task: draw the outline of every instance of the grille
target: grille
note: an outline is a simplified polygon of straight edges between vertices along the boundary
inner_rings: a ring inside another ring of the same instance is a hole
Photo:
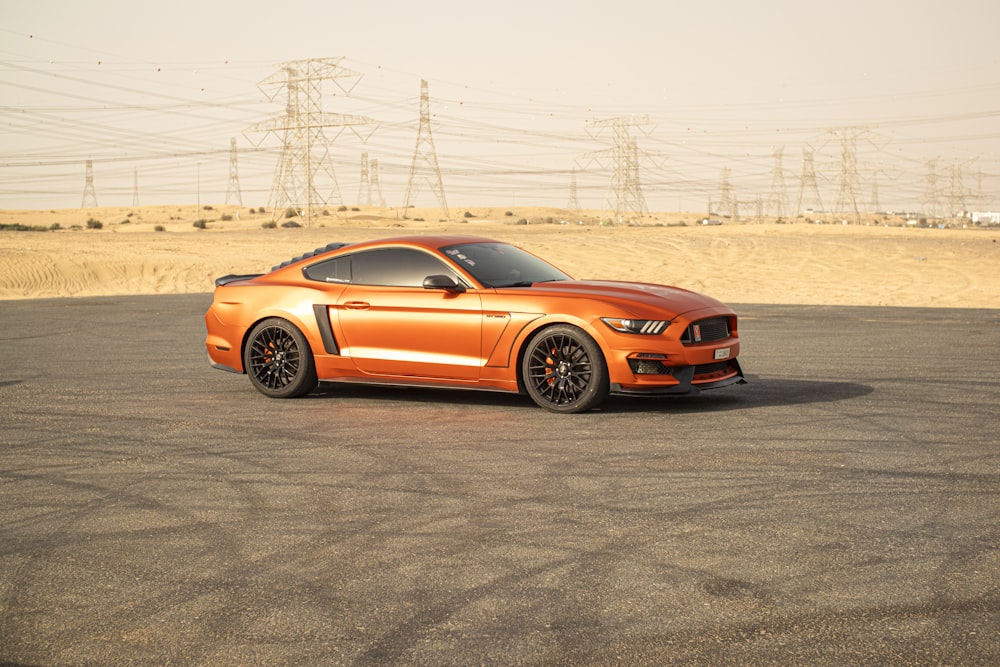
[[[705,381],[720,378],[726,376],[733,370],[730,365],[730,360],[716,363],[699,365],[695,366],[694,377],[695,381]]]
[[[730,336],[729,323],[728,319],[723,317],[716,317],[703,320],[693,323],[687,327],[684,334],[681,339],[681,343],[688,344],[703,342],[710,342],[724,339]]]
[[[712,374],[726,371],[728,367],[728,362],[719,362],[717,363],[700,365],[696,366],[695,371],[696,375]]]
[[[658,360],[652,359],[629,359],[629,364],[633,373],[639,375],[667,375],[671,374],[671,369]]]

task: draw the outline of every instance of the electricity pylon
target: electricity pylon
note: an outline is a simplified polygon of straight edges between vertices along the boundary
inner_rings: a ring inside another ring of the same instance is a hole
[[[796,215],[804,213],[803,202],[813,202],[812,210],[816,212],[822,211],[822,205],[815,172],[813,152],[810,150],[803,149],[803,164],[800,179],[800,184]],[[807,190],[810,196],[809,200],[805,197]]]
[[[363,205],[371,206],[372,202],[372,192],[368,156],[368,152],[361,152],[361,170],[359,183],[358,204]]]
[[[92,160],[86,160],[85,165],[85,185],[82,200],[81,208],[95,208],[98,206],[93,176],[93,167]]]
[[[783,218],[786,212],[787,206],[787,197],[784,179],[784,172],[782,163],[783,157],[783,147],[775,150],[773,154],[774,160],[771,189],[768,204],[772,213],[779,218]]]
[[[731,170],[727,167],[722,167],[721,180],[719,195],[719,200],[714,208],[709,202],[709,214],[714,212],[720,215],[729,217],[733,219],[738,219],[738,206],[729,178]]]
[[[569,199],[567,205],[568,209],[574,212],[578,212],[581,208],[579,202],[576,175],[576,171],[574,167],[571,172],[570,189]]]
[[[963,163],[954,162],[950,167],[949,188],[947,194],[948,210],[947,217],[954,219],[961,217],[970,207],[970,200],[975,201],[979,199],[977,192],[965,187],[963,173],[974,160],[970,160]],[[981,193],[981,171],[979,177],[979,190]]]
[[[379,207],[384,208],[386,207],[386,201],[383,195],[380,182],[380,171],[378,159],[372,159],[370,162],[370,186],[369,190],[374,193],[376,202]]]
[[[440,170],[431,132],[428,84],[426,80],[421,80],[419,127],[403,205],[404,210],[408,210],[420,187],[418,179],[418,160],[420,164],[420,177],[433,191],[437,198],[444,217],[448,219],[449,213]]]
[[[650,125],[648,115],[639,117],[618,117],[595,120],[591,126],[598,129],[612,128],[612,144],[611,148],[586,154],[591,160],[606,161],[610,159],[612,170],[608,202],[609,207],[613,210],[616,221],[621,224],[627,217],[642,217],[647,210],[639,178],[640,154],[637,144],[630,134],[629,128]]]
[[[227,192],[225,202],[227,204],[235,203],[241,207],[243,203],[238,174],[237,153],[237,145],[236,138],[232,136],[230,144],[229,177]]]
[[[273,220],[290,207],[310,225],[314,211],[331,203],[343,203],[330,156],[330,143],[325,134],[325,128],[349,128],[363,141],[367,139],[359,134],[355,128],[368,125],[373,132],[378,121],[364,116],[324,112],[322,106],[323,82],[332,82],[348,95],[362,75],[341,65],[342,57],[284,62],[279,70],[259,83],[259,87],[272,102],[285,91],[285,112],[250,126],[246,132],[280,135],[282,139],[282,150],[276,168],[270,200]],[[343,79],[354,79],[354,84],[346,88],[339,82]]]
[[[850,127],[846,127],[831,131],[840,138],[841,152],[838,195],[833,210],[835,215],[846,214],[851,216],[855,224],[860,223],[860,215],[857,204],[858,173],[857,169],[856,148],[857,138],[862,129]]]
[[[870,205],[871,207],[871,212],[876,214],[880,212],[880,204],[879,199],[877,178],[878,172],[876,169],[872,174],[871,201]]]
[[[937,159],[933,159],[926,162],[927,172],[925,183],[924,203],[929,209],[925,212],[932,218],[937,218],[938,214],[940,198],[940,193],[937,181]]]

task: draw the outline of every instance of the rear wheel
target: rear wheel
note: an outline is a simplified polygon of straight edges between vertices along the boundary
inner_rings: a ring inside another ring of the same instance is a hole
[[[606,362],[597,343],[582,329],[569,325],[554,325],[541,330],[530,340],[522,361],[522,377],[526,391],[539,406],[558,413],[577,413],[597,407],[607,397],[610,387]]]
[[[315,388],[318,382],[313,355],[307,341],[301,331],[289,322],[279,318],[269,318],[257,324],[251,331],[244,353],[244,367],[254,387],[270,398],[291,398],[307,394]]]

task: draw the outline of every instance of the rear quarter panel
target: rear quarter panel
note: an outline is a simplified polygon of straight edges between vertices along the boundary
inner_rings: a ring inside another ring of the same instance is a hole
[[[213,302],[205,316],[207,333],[206,344],[209,355],[214,362],[243,373],[242,351],[247,335],[255,324],[270,317],[277,317],[288,321],[299,329],[305,336],[314,354],[322,354],[324,349],[313,309],[313,304],[333,304],[343,285],[317,283],[320,289],[287,283],[261,283],[247,281],[216,287]]]

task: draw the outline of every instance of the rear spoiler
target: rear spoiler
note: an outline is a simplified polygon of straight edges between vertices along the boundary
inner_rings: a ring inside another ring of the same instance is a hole
[[[249,280],[260,276],[264,274],[228,274],[224,276],[216,278],[214,282],[215,286],[218,287],[223,286],[232,282],[243,280]]]

